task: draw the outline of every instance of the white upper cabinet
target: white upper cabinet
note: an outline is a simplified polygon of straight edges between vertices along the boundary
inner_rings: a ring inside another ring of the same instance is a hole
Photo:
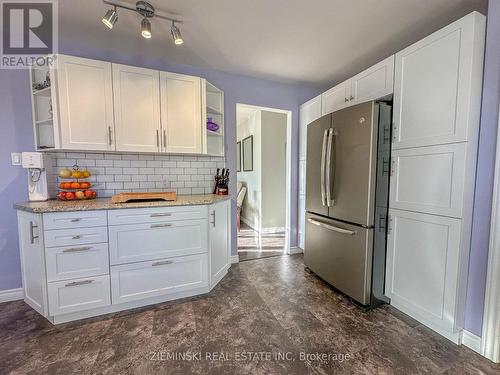
[[[114,128],[113,109],[113,91],[111,67],[111,63],[100,61],[63,55],[57,55],[57,71],[58,102],[55,107],[55,96],[52,97],[53,110],[58,110],[61,142],[61,148],[66,149],[93,150],[114,150],[113,139],[109,137]]]
[[[160,117],[159,71],[130,66],[113,64],[114,105],[115,111],[115,125],[116,151],[157,152],[161,150],[160,141],[161,136]]]
[[[201,90],[201,79],[197,77],[171,73],[160,72],[161,88],[161,119],[163,131],[162,137],[163,143],[163,151],[171,153],[184,153],[199,154],[203,152],[202,135],[204,125],[202,119]]]
[[[299,160],[304,160],[306,157],[307,133],[307,125],[320,117],[321,117],[322,111],[321,105],[322,101],[322,96],[320,95],[305,103],[300,106],[299,115]]]
[[[477,130],[474,124],[479,120],[485,17],[477,13],[472,13],[425,38],[396,54],[395,73],[393,148],[404,148],[473,140],[477,138]]]
[[[353,105],[381,98],[389,95],[393,93],[394,72],[394,54],[388,58],[382,61],[351,78],[351,86],[350,101],[349,105]]]
[[[351,86],[350,80],[347,80],[323,93],[321,96],[322,104],[322,115],[334,112],[349,105],[349,100],[350,96]]]

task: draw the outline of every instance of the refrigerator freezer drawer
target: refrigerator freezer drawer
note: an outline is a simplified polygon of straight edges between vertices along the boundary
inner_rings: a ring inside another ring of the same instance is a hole
[[[370,305],[371,291],[371,277],[373,242],[373,229],[368,229],[339,222],[309,213],[306,213],[306,229],[304,259],[306,266],[325,281],[363,305]]]

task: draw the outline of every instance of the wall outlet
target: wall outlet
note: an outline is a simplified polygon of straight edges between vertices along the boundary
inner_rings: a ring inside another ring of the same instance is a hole
[[[11,153],[11,164],[14,166],[18,166],[22,165],[22,158],[21,153]]]

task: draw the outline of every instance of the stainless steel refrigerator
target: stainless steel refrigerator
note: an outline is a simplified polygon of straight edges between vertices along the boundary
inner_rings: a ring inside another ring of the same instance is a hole
[[[308,125],[307,136],[306,193],[306,219],[304,261],[309,270],[363,306],[371,306],[384,299],[386,227],[390,166],[391,120],[391,107],[388,103],[372,101],[346,108],[322,117]]]

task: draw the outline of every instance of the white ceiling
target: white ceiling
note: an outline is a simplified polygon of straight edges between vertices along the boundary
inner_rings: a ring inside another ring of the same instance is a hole
[[[60,39],[62,43],[87,44],[96,49],[104,49],[116,54],[139,54],[170,63],[191,65],[284,82],[308,84],[318,87],[341,81],[473,10],[486,11],[486,0],[240,0],[149,0],[159,10],[178,15],[186,22],[180,27],[186,44],[174,47],[170,35],[170,23],[154,18],[152,27],[153,35],[152,40],[145,40],[139,36],[139,15],[119,10],[119,19],[113,30],[108,29],[99,21],[109,7],[98,0],[59,0],[60,27]]]

